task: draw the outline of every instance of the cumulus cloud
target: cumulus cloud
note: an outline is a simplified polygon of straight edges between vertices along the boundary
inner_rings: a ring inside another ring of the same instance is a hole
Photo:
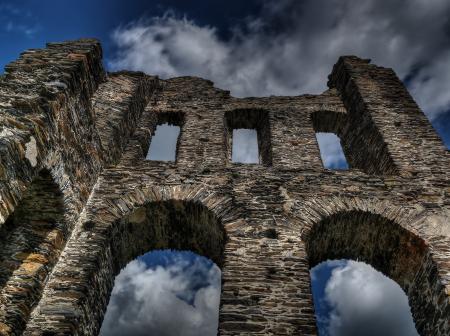
[[[415,329],[406,295],[396,283],[375,270],[370,266],[362,262],[348,261],[345,266],[341,266],[334,269],[325,289],[325,298],[331,308],[328,323],[328,336],[358,336],[362,335],[369,336],[408,336],[419,335]]]
[[[446,0],[419,0],[403,1],[309,0],[305,1],[281,0],[276,2],[266,1],[261,12],[257,17],[249,18],[242,24],[232,28],[232,37],[226,40],[221,39],[214,27],[197,25],[194,21],[169,15],[141,20],[115,30],[112,38],[120,51],[109,63],[112,69],[129,68],[159,75],[164,78],[182,75],[195,75],[213,80],[217,86],[231,90],[235,96],[293,95],[304,93],[318,93],[326,89],[326,78],[339,55],[352,54],[371,59],[377,64],[394,68],[398,75],[407,82],[414,96],[431,119],[450,108],[450,68],[448,63],[450,48],[449,26],[450,2]]]
[[[114,287],[101,330],[100,335],[113,336],[133,335],[138,336],[150,335],[167,336],[179,336],[216,335],[218,326],[218,310],[220,299],[220,269],[213,264],[206,263],[199,258],[188,260],[185,255],[180,255],[167,265],[149,268],[145,262],[138,259],[129,263],[116,278]]]

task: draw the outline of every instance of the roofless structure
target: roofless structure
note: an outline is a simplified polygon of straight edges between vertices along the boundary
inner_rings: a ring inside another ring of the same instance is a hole
[[[0,335],[97,335],[107,306],[115,275],[131,260],[148,250],[164,248],[187,249],[212,259],[222,270],[222,284],[219,335],[317,335],[310,285],[310,268],[327,259],[350,258],[365,261],[397,282],[407,294],[419,335],[450,336],[450,155],[426,118],[393,71],[353,56],[340,57],[328,79],[329,89],[322,94],[283,97],[235,98],[203,78],[183,77],[164,80],[138,72],[104,72],[101,47],[96,39],[47,44],[47,48],[28,50],[6,67],[0,82]],[[145,160],[156,127],[164,122],[181,127],[174,162]],[[231,162],[233,129],[255,128],[258,138],[259,164],[240,164]],[[331,170],[323,168],[315,132],[331,132],[339,136],[350,169]]]

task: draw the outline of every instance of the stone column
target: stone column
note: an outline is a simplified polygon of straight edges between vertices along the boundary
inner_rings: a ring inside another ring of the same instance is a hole
[[[449,157],[442,142],[423,113],[392,69],[380,67],[370,64],[368,60],[364,60],[354,56],[346,56],[340,58],[334,67],[328,83],[330,88],[336,88],[339,92],[348,111],[350,123],[347,135],[345,140],[353,151],[353,161],[368,173],[393,174],[397,172],[407,176],[432,169],[437,170],[448,169],[450,162]]]

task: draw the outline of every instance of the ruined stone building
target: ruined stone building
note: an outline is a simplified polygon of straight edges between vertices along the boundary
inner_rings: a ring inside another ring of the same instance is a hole
[[[252,98],[235,98],[202,78],[182,77],[165,80],[138,72],[106,73],[103,67],[101,46],[93,39],[48,44],[46,48],[29,50],[7,66],[0,80],[0,335],[97,335],[107,306],[115,276],[128,262],[149,250],[167,248],[189,250],[212,259],[223,270],[219,335],[317,335],[309,275],[310,268],[327,259],[347,258],[365,261],[396,281],[407,294],[419,335],[450,335],[450,155],[426,118],[393,71],[353,56],[339,57],[328,80],[329,90],[317,95]],[[181,127],[175,162],[150,161],[145,159],[156,126],[166,122]],[[232,130],[240,127],[257,130],[260,164],[231,163]],[[339,136],[350,170],[332,170],[323,168],[315,132],[332,132]]]

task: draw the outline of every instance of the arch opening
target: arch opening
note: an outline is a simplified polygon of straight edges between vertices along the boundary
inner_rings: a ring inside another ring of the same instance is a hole
[[[320,263],[311,269],[311,282],[318,333],[321,336],[376,336],[380,335],[391,336],[418,336],[411,313],[406,294],[396,282],[382,274],[366,263],[352,260],[331,260]]]
[[[0,325],[2,329],[19,335],[24,328],[32,309],[40,299],[46,279],[55,264],[66,241],[68,230],[64,215],[64,206],[63,195],[58,186],[54,181],[49,171],[43,169],[32,182],[21,201],[0,229],[0,285],[1,297],[6,300],[2,303],[0,318]]]
[[[130,262],[119,274],[115,279],[115,283],[100,332],[100,336],[110,336],[133,335],[137,336],[158,335],[192,336],[197,335],[213,336],[217,335],[219,306],[221,285],[221,271],[212,261],[189,251],[161,250],[156,250],[147,253]]]
[[[303,238],[306,243],[306,247],[310,268],[314,267],[322,262],[329,260],[350,259],[365,262],[397,283],[407,295],[414,320],[416,329],[420,335],[442,335],[445,327],[446,315],[444,307],[446,299],[444,288],[438,277],[437,266],[433,260],[428,247],[422,239],[397,223],[380,215],[362,211],[345,211],[330,216],[315,224],[309,231],[305,232]]]
[[[176,268],[180,269],[180,265],[187,264],[192,266],[192,261],[196,259],[196,265],[203,265],[196,274],[197,279],[182,278],[185,284],[197,280],[197,289],[202,289],[198,285],[199,279],[208,282],[204,277],[218,271],[223,264],[223,256],[226,239],[225,231],[220,221],[215,214],[202,204],[190,201],[171,200],[169,201],[151,202],[134,210],[131,214],[120,220],[114,225],[110,242],[111,254],[112,270],[116,276],[122,268],[124,272],[131,272],[129,268],[140,266],[142,274],[155,272],[157,268],[159,273],[171,274]],[[178,261],[160,264],[158,270],[158,262],[155,262],[155,254],[168,260]],[[174,320],[173,327],[177,330],[187,324],[181,323],[177,325]],[[110,299],[110,305],[116,301],[114,290]],[[180,306],[193,303],[188,300],[181,300]],[[185,268],[176,278],[180,280],[186,272]],[[111,322],[107,316],[106,324],[111,328]],[[108,291],[111,294],[113,276]],[[193,295],[181,291],[178,295]],[[116,278],[120,280],[125,277],[119,274]],[[216,309],[216,315],[218,320],[218,309]],[[139,300],[146,300],[143,296]],[[204,327],[197,325],[198,329]],[[171,285],[169,280],[166,285]],[[206,272],[207,267],[210,273]],[[213,274],[216,278],[218,274]],[[170,299],[166,295],[165,299]],[[206,311],[210,314],[211,310]]]

